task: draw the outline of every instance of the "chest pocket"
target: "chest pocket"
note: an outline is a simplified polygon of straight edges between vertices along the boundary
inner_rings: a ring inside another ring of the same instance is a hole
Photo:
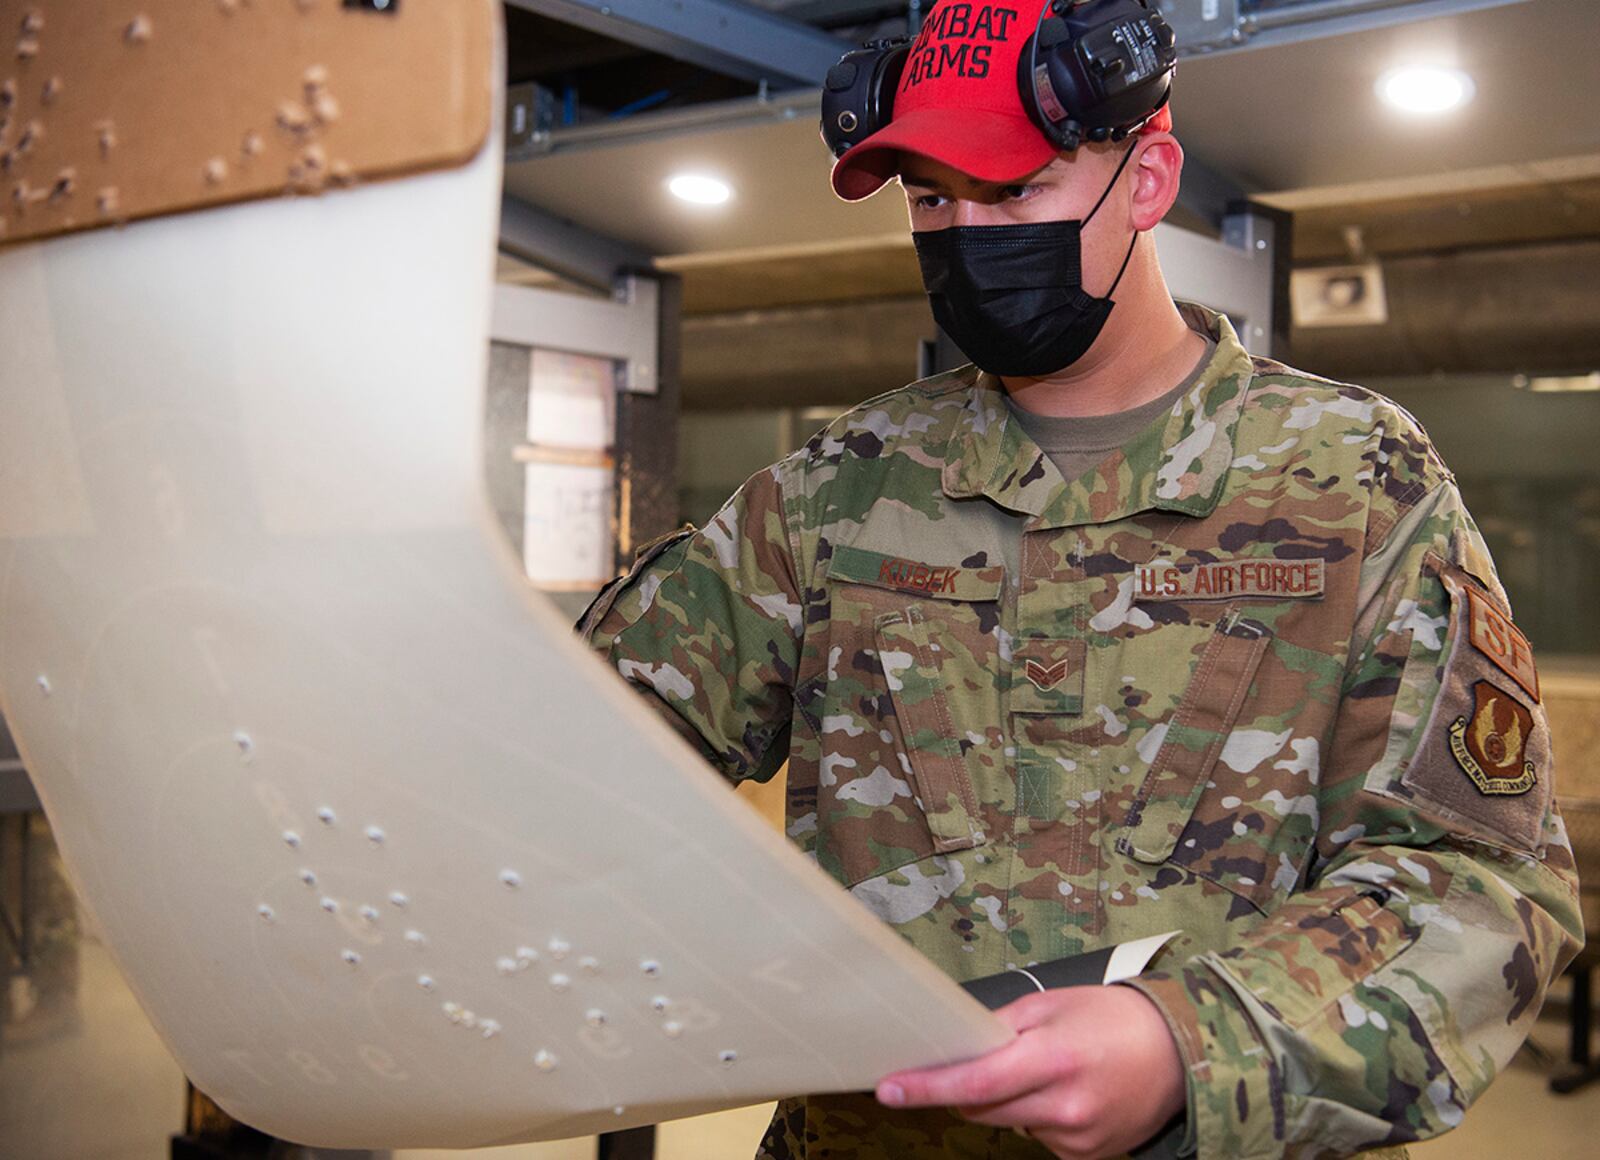
[[[986,841],[975,777],[986,761],[994,763],[1000,745],[999,608],[1005,569],[918,561],[854,547],[837,546],[829,566],[832,611],[830,667],[818,801],[819,861],[848,885],[933,854],[972,848]]]
[[[1168,726],[1166,736],[1134,800],[1116,844],[1119,852],[1152,866],[1173,859],[1204,792],[1212,772],[1245,703],[1271,639],[1271,631],[1259,622],[1230,614],[1223,617],[1208,640]],[[1175,860],[1186,863],[1192,859],[1184,855]],[[1191,844],[1185,855],[1197,849]]]

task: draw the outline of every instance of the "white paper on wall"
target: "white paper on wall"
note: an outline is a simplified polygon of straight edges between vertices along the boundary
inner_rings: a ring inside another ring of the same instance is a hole
[[[587,1133],[794,1093],[864,1089],[889,1070],[971,1056],[1009,1038],[1002,1026],[765,827],[529,590],[486,508],[480,440],[491,278],[500,190],[497,141],[467,168],[298,199],[258,202],[0,249],[0,430],[38,441],[28,456],[0,458],[0,699],[48,810],[71,874],[140,1001],[188,1075],[236,1116],[282,1137],[329,1147],[468,1146]]]
[[[536,348],[531,352],[527,438],[530,445],[602,451],[614,445],[614,429],[616,364],[608,359]]]
[[[525,493],[523,553],[526,575],[542,588],[595,591],[614,575],[614,536],[612,531],[613,473],[611,465],[553,462],[530,462],[525,465]]]

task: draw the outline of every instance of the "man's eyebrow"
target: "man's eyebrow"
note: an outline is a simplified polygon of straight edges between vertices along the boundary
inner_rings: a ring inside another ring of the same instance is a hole
[[[900,177],[902,184],[909,184],[921,188],[934,190],[941,193],[946,192],[945,187],[937,178],[920,174],[901,172]]]

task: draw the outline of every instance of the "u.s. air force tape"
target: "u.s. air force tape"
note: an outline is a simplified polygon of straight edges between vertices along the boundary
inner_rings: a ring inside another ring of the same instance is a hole
[[[1326,569],[1324,559],[1314,557],[1299,559],[1229,559],[1190,564],[1162,561],[1139,565],[1136,572],[1133,597],[1140,602],[1223,599],[1245,596],[1318,599],[1324,594]]]

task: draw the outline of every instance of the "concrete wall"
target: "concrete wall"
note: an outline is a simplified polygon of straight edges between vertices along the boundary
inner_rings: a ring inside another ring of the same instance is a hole
[[[490,352],[485,415],[485,478],[490,502],[519,559],[523,549],[525,493],[525,467],[513,459],[513,448],[526,441],[532,350],[528,347],[493,341]]]

